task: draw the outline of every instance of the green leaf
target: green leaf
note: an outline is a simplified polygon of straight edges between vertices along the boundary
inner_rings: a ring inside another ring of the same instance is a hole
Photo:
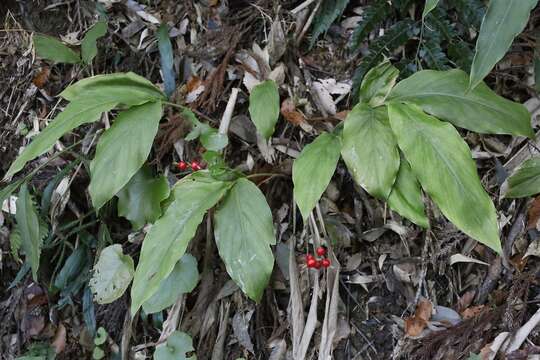
[[[151,150],[154,138],[157,132],[162,114],[162,102],[150,102],[145,104],[133,107],[119,114],[111,127],[102,134],[97,145],[95,156],[90,165],[91,178],[89,190],[94,208],[97,210],[121,190],[145,162]]]
[[[59,63],[65,63],[76,64],[82,62],[79,54],[67,46],[57,39],[53,37],[42,35],[35,34],[33,37],[33,41],[36,52],[39,57]]]
[[[439,0],[426,0],[422,16],[422,20],[423,19],[434,9],[435,9],[439,2]]]
[[[231,277],[245,293],[256,302],[260,301],[273,269],[274,259],[270,246],[275,244],[275,238],[271,211],[264,196],[255,184],[244,178],[236,180],[234,185],[218,208],[215,213],[215,238],[219,253],[226,266],[227,271]]]
[[[158,290],[151,298],[144,302],[142,306],[145,313],[149,314],[159,312],[169,307],[175,303],[180,295],[182,294],[191,292],[196,286],[199,280],[199,274],[197,266],[197,261],[191,254],[184,254],[180,260],[176,264],[173,270],[161,283]]]
[[[523,162],[506,181],[507,188],[504,194],[505,198],[522,198],[540,193],[540,158],[534,157]]]
[[[112,302],[121,297],[128,287],[133,277],[134,267],[133,259],[128,255],[123,255],[122,245],[117,244],[106,247],[102,250],[98,261],[94,267],[92,277],[89,282],[90,287],[95,296],[96,302],[100,304],[107,304]]]
[[[107,332],[104,328],[100,326],[97,330],[96,335],[94,339],[94,343],[96,346],[100,346],[104,344],[108,337],[108,333]]]
[[[341,152],[343,158],[356,183],[362,187],[373,196],[386,200],[392,189],[399,168],[400,158],[395,137],[388,123],[388,115],[386,107],[374,109],[362,102],[354,107],[345,120],[343,132],[343,146]]]
[[[530,12],[537,4],[539,0],[490,0],[489,6],[481,25],[480,31],[476,45],[476,51],[472,66],[470,77],[469,88],[475,88],[489,73],[500,59],[501,60],[510,47],[515,37],[522,32],[528,21]]]
[[[394,186],[388,198],[388,204],[391,208],[402,216],[408,219],[414,223],[422,227],[427,228],[429,227],[428,219],[425,214],[424,205],[420,185],[416,177],[412,171],[410,165],[403,157],[400,162],[400,166]]]
[[[274,131],[279,115],[279,109],[280,105],[279,100],[279,94],[277,84],[272,80],[266,80],[252,89],[249,99],[249,111],[251,118],[260,134],[267,139],[271,137]]]
[[[92,99],[98,102],[107,100],[114,103],[129,106],[140,105],[149,101],[166,100],[166,97],[161,90],[143,77],[131,72],[126,73],[121,73],[98,75],[81,80],[66,88],[60,95],[65,99],[69,101],[78,101]]]
[[[292,177],[294,186],[294,198],[304,219],[308,217],[329,184],[338,162],[340,156],[341,144],[340,138],[330,133],[322,133],[311,143],[305,146],[299,157],[293,163]]]
[[[528,136],[534,136],[530,121],[530,115],[527,109],[522,105],[498,96],[483,83],[467,93],[468,75],[460,70],[455,69],[447,71],[438,71],[428,70],[420,71],[400,82],[393,88],[387,100],[393,102],[406,102],[416,104],[428,113],[436,117],[450,122],[457,126],[481,133],[508,134]]]
[[[490,198],[482,187],[470,150],[457,131],[451,124],[443,122],[426,114],[418,106],[394,103],[389,105],[389,114],[391,127],[395,134],[399,145],[424,190],[433,200],[447,218],[466,234],[501,253],[501,246],[498,233],[497,215],[495,208]]]
[[[153,177],[151,169],[147,166],[143,166],[117,194],[118,200],[118,215],[128,219],[131,223],[134,230],[140,229],[147,223],[152,223],[160,217],[162,213],[160,203],[169,196],[169,186],[166,176]]]
[[[154,360],[196,360],[196,355],[187,357],[187,353],[195,351],[194,350],[191,337],[187,334],[183,332],[178,331],[174,331],[167,339],[166,343],[163,343],[157,346],[153,356]]]
[[[7,200],[16,189],[24,182],[22,178],[9,184],[0,190],[0,211],[5,200]]]
[[[360,101],[367,103],[372,107],[376,107],[383,104],[390,91],[394,86],[399,75],[399,70],[392,65],[388,60],[386,60],[369,71],[363,79],[360,88],[359,93]]]
[[[209,126],[208,124],[200,122],[192,111],[188,109],[183,109],[182,114],[193,124],[193,128],[190,132],[185,138],[185,140],[191,141],[199,138],[200,142],[207,150],[214,151],[219,151],[226,147],[228,143],[228,138],[226,134],[221,134],[215,129]]]
[[[171,96],[175,89],[175,74],[173,66],[173,52],[172,45],[170,40],[168,27],[166,23],[161,24],[157,32],[158,46],[160,57],[161,72],[164,80],[164,84],[165,92],[167,96]]]
[[[26,262],[30,264],[34,281],[37,281],[37,274],[39,266],[42,242],[47,233],[47,228],[40,220],[34,204],[26,184],[23,184],[20,189],[16,203],[16,212],[15,216],[17,223],[17,230],[20,236],[21,246],[25,254]]]
[[[97,40],[105,35],[107,31],[107,22],[101,21],[93,25],[86,33],[81,42],[81,55],[82,59],[85,64],[90,64],[94,58],[97,54],[97,48],[96,44]]]
[[[93,122],[98,120],[102,113],[110,110],[115,107],[117,103],[113,100],[109,99],[95,99],[90,98],[79,100],[70,104],[44,129],[39,133],[12,164],[4,177],[7,179],[22,169],[27,162],[47,152],[55,143],[59,139],[66,133],[83,124]]]
[[[204,172],[198,172],[179,181],[174,187],[172,193],[173,200],[168,206],[163,216],[154,223],[143,242],[140,257],[131,291],[132,302],[131,309],[131,315],[135,314],[143,303],[153,296],[157,292],[162,281],[169,276],[178,260],[183,256],[189,242],[195,234],[197,228],[207,210],[215,205],[223,196],[232,184],[228,182],[217,181],[203,177]]]
[[[346,7],[350,0],[324,0],[317,14],[314,19],[312,31],[312,35],[310,41],[309,46],[311,49],[321,34],[325,33],[336,19],[341,16]]]

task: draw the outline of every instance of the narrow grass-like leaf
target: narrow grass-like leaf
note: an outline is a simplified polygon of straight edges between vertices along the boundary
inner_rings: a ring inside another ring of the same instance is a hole
[[[499,253],[502,251],[499,236],[496,210],[490,198],[482,186],[469,148],[455,128],[450,124],[439,120],[426,114],[417,106],[410,104],[391,103],[389,107],[389,115],[391,127],[395,134],[399,145],[423,189],[433,200],[447,218],[466,234],[490,247]]]
[[[97,145],[95,156],[90,165],[91,178],[89,190],[94,208],[97,210],[120,191],[140,168],[146,160],[150,152],[154,138],[157,132],[162,113],[162,102],[150,102],[145,104],[133,107],[121,113],[110,128],[102,134]]]
[[[170,40],[168,27],[166,24],[162,24],[157,31],[158,47],[160,55],[160,59],[161,71],[164,83],[165,92],[167,96],[171,96],[175,89],[175,75],[173,65],[173,54],[172,45]]]
[[[319,36],[327,31],[335,20],[340,17],[350,0],[324,0],[314,20],[312,28],[312,33],[309,48],[313,47]]]

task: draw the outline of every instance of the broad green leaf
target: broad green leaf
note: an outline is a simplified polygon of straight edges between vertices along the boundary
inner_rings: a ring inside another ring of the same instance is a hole
[[[131,309],[131,315],[135,314],[143,303],[153,296],[158,290],[161,283],[173,270],[176,263],[184,254],[188,244],[195,234],[197,228],[207,210],[215,205],[225,194],[232,184],[228,182],[214,181],[204,177],[198,172],[179,181],[174,187],[172,193],[173,200],[166,209],[164,215],[155,222],[143,241],[140,257],[131,291],[132,304]]]
[[[500,59],[501,60],[510,47],[515,37],[522,32],[528,21],[530,12],[537,4],[539,0],[490,0],[488,9],[483,19],[476,45],[476,51],[471,70],[469,88],[475,88],[486,77]]]
[[[171,96],[175,89],[175,74],[173,64],[173,51],[169,35],[168,24],[162,23],[157,32],[158,46],[159,51],[160,55],[160,59],[161,71],[164,83],[165,92],[167,96]]]
[[[151,101],[162,100],[166,100],[166,97],[161,90],[143,77],[131,72],[126,73],[121,73],[98,75],[81,80],[66,88],[60,95],[65,99],[69,101],[92,99],[95,101],[102,101],[106,100],[129,106],[139,105]]]
[[[392,189],[399,168],[400,158],[395,137],[388,123],[388,116],[386,106],[375,109],[366,104],[362,103],[354,107],[345,120],[343,132],[343,146],[341,152],[343,158],[356,183],[362,187],[373,196],[386,200]]]
[[[400,166],[394,186],[388,198],[388,204],[391,208],[402,216],[408,219],[414,223],[422,227],[427,228],[429,227],[429,223],[425,213],[423,200],[420,185],[409,164],[405,159],[401,159]]]
[[[457,131],[451,124],[443,122],[426,114],[418,107],[414,105],[400,104],[389,104],[389,115],[391,127],[396,135],[398,143],[423,189],[433,200],[447,218],[466,234],[501,253],[501,246],[498,233],[497,215],[495,208],[490,198],[482,187],[470,150]]]
[[[97,210],[121,190],[145,162],[151,150],[154,138],[157,132],[162,113],[162,103],[157,101],[133,107],[119,114],[111,127],[102,134],[96,147],[95,157],[90,164],[91,179],[89,187],[89,191],[94,208]]]
[[[134,271],[134,266],[133,259],[128,255],[123,255],[122,245],[116,244],[106,247],[101,251],[98,262],[95,264],[92,277],[89,282],[90,287],[95,296],[96,302],[100,304],[107,304],[112,302],[121,297],[128,287],[133,277]]]
[[[226,147],[228,143],[228,138],[226,134],[222,134],[218,132],[218,130],[211,127],[208,124],[200,122],[195,115],[189,110],[183,110],[182,113],[193,125],[193,129],[188,134],[185,138],[185,140],[191,141],[198,138],[203,146],[208,150],[213,151],[219,151]]]
[[[35,34],[33,37],[33,41],[36,52],[38,56],[59,63],[67,63],[74,64],[82,62],[79,54],[67,46],[57,39],[53,37],[42,35]]]
[[[151,169],[147,166],[143,166],[117,194],[118,200],[118,215],[123,217],[129,220],[136,231],[141,228],[147,223],[152,223],[162,215],[160,203],[169,196],[169,185],[166,177],[162,175],[155,178],[152,174]]]
[[[23,179],[19,179],[21,180],[14,181],[6,186],[0,190],[0,211],[1,211],[4,201],[8,199],[15,190],[24,182]]]
[[[196,360],[196,355],[188,357],[186,354],[194,351],[191,337],[187,334],[183,332],[178,331],[174,331],[167,339],[166,343],[163,343],[157,346],[153,356],[153,360]]]
[[[81,55],[82,59],[85,64],[90,64],[94,58],[97,54],[97,48],[96,44],[97,40],[105,35],[107,31],[107,23],[104,21],[100,21],[93,25],[86,33],[81,42]]]
[[[23,184],[20,189],[16,203],[16,211],[15,218],[17,222],[17,231],[19,234],[21,243],[21,247],[25,254],[26,262],[30,264],[34,281],[37,281],[37,274],[39,266],[42,242],[47,233],[46,225],[39,219],[38,214],[26,184]]]
[[[507,198],[522,198],[540,193],[540,158],[536,157],[524,161],[506,181],[507,188],[504,195]]]
[[[399,75],[399,70],[396,68],[387,60],[368,71],[362,81],[359,92],[359,96],[360,102],[370,103],[368,104],[374,108],[383,104],[390,91],[394,86]]]
[[[447,71],[438,71],[428,70],[420,71],[400,82],[393,88],[387,100],[393,102],[409,102],[419,106],[428,113],[440,119],[448,121],[457,126],[481,133],[507,134],[527,136],[534,136],[530,120],[530,114],[524,106],[501,97],[497,95],[483,83],[479,84],[476,88],[467,92],[468,80],[467,74],[460,70],[455,69]]]
[[[275,241],[272,214],[264,196],[255,184],[244,178],[236,180],[234,185],[218,208],[215,213],[215,238],[220,256],[224,262],[229,275],[250,298],[258,302],[261,298],[264,290],[268,282],[273,269],[274,259],[270,245],[274,245]]]
[[[271,137],[274,131],[279,115],[279,94],[277,84],[272,80],[266,80],[252,89],[249,99],[249,110],[250,116],[260,134],[267,139]]]
[[[109,111],[117,105],[116,101],[109,99],[99,99],[87,98],[70,103],[48,126],[39,133],[12,164],[4,178],[8,178],[22,169],[27,162],[47,152],[55,143],[59,139],[66,133],[83,124],[93,122],[98,120],[103,112]]]
[[[426,19],[425,18],[429,13],[435,9],[439,2],[439,0],[426,0],[425,3],[424,9],[422,15],[422,19]]]
[[[303,151],[293,164],[292,176],[294,187],[294,198],[304,219],[306,219],[309,215],[326,189],[333,175],[340,156],[341,144],[340,138],[330,133],[323,133],[316,138],[313,142],[304,147]]]
[[[182,294],[191,292],[196,286],[199,280],[199,274],[197,266],[197,261],[191,254],[184,254],[180,260],[176,264],[172,272],[161,283],[157,292],[142,305],[144,312],[148,314],[159,312],[169,307],[175,303],[180,295]]]

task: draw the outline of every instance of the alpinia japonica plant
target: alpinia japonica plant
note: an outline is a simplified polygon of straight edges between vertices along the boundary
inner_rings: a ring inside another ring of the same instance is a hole
[[[178,278],[191,279],[180,291],[188,292],[195,286],[198,278],[195,260],[184,252],[206,212],[214,207],[215,238],[219,253],[231,277],[250,298],[259,300],[272,272],[274,260],[270,245],[275,244],[272,214],[263,194],[248,178],[226,167],[217,152],[227,145],[227,136],[198,121],[190,110],[183,108],[182,113],[194,125],[188,139],[198,138],[209,151],[210,169],[192,173],[178,181],[170,191],[164,177],[154,178],[149,169],[143,166],[150,152],[167,98],[157,87],[138,75],[129,73],[96,76],[82,80],[66,88],[60,95],[70,103],[26,148],[11,166],[5,177],[10,177],[22,169],[27,162],[47,152],[62,135],[83,124],[99,120],[102,113],[116,108],[121,110],[111,127],[100,136],[90,168],[89,193],[96,211],[117,195],[119,213],[129,219],[135,228],[154,222],[144,240],[136,271],[130,257],[122,253],[121,247],[114,245],[102,251],[91,284],[98,302],[111,302],[123,294],[133,276],[131,313],[136,313],[142,305],[150,313],[171,306],[177,293],[164,300],[158,297]],[[390,207],[419,226],[428,227],[429,223],[424,211],[422,189],[455,225],[470,236],[500,252],[497,218],[493,203],[482,187],[469,148],[453,125],[477,132],[533,136],[529,113],[523,106],[498,96],[482,83],[468,91],[468,76],[460,70],[440,71],[421,71],[396,85],[398,71],[386,61],[367,73],[360,89],[360,102],[351,110],[343,124],[332,133],[323,133],[304,149],[293,165],[294,196],[303,217],[307,218],[330,181],[341,155],[357,184],[375,197],[387,201]],[[278,118],[279,98],[277,86],[273,81],[266,81],[257,86],[250,94],[250,114],[260,134],[267,138],[271,136]],[[42,234],[25,221],[21,221],[23,244],[39,244]],[[39,262],[39,251],[25,251],[35,276]],[[17,182],[0,193],[3,199],[21,183]],[[141,195],[145,203],[137,202],[131,192]]]

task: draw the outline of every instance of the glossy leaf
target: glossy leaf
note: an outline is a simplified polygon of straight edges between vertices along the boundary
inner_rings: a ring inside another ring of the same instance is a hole
[[[97,40],[105,35],[107,31],[107,22],[101,21],[93,25],[86,33],[81,42],[81,53],[82,61],[86,64],[90,64],[97,54],[97,48],[96,44]]]
[[[33,37],[33,41],[36,52],[39,57],[59,63],[66,63],[75,64],[81,62],[79,54],[57,39],[51,36],[35,34]]]
[[[67,87],[60,95],[60,96],[69,101],[78,101],[92,99],[95,101],[110,101],[128,106],[139,105],[150,101],[163,100],[167,100],[162,91],[145,78],[131,72],[127,73],[121,73],[98,75],[83,79]]]
[[[162,107],[161,102],[150,102],[145,104],[133,107],[119,114],[111,127],[102,134],[97,145],[95,156],[90,165],[91,179],[89,187],[89,191],[94,208],[97,210],[121,190],[145,162],[151,150],[154,138],[157,132],[162,113]]]
[[[144,312],[148,314],[159,312],[169,307],[175,303],[180,295],[182,294],[191,292],[196,286],[199,280],[199,274],[197,266],[197,261],[191,254],[184,254],[180,260],[176,264],[172,272],[161,283],[157,292],[142,305]]]
[[[83,124],[96,121],[99,119],[102,113],[110,110],[116,106],[116,101],[109,99],[101,99],[97,100],[90,98],[71,103],[44,129],[39,133],[17,158],[12,164],[4,177],[7,179],[22,169],[27,162],[47,152],[55,143],[59,139],[66,133]]]
[[[503,57],[510,47],[515,37],[522,32],[528,21],[530,12],[537,4],[539,0],[490,0],[488,8],[481,25],[476,47],[476,51],[472,66],[470,77],[470,88],[475,88],[489,73],[493,68]]]
[[[20,246],[24,252],[26,261],[31,267],[34,281],[37,281],[37,274],[39,267],[40,257],[43,238],[47,235],[47,226],[39,219],[38,214],[26,184],[23,184],[20,189],[16,203],[16,211],[15,218],[17,222],[17,231],[20,237]]]
[[[249,103],[249,110],[250,116],[260,134],[267,139],[271,137],[274,131],[279,115],[280,104],[279,101],[279,94],[277,84],[272,80],[266,80],[252,89],[250,94]]]
[[[379,106],[383,104],[390,91],[394,86],[399,75],[399,70],[392,65],[389,61],[385,61],[368,71],[364,78],[363,78],[359,92],[360,101],[368,103],[370,106],[375,107]]]
[[[540,193],[540,158],[536,157],[527,160],[522,163],[507,180],[506,183],[507,188],[505,192],[504,196],[508,198],[522,198]]]
[[[409,164],[405,159],[401,159],[400,166],[394,186],[388,198],[388,204],[391,208],[402,216],[408,219],[414,223],[422,227],[427,228],[429,227],[429,223],[425,213],[421,189],[420,185]]]
[[[362,103],[355,106],[345,120],[343,132],[343,146],[341,152],[343,158],[356,183],[362,187],[373,196],[383,199],[388,197],[392,189],[399,167],[400,159],[396,141],[388,122],[388,116],[386,106],[375,109],[366,104]]]
[[[501,253],[501,246],[499,238],[496,210],[490,198],[482,187],[470,150],[457,131],[451,124],[443,122],[426,114],[418,107],[414,105],[398,104],[390,104],[389,109],[390,124],[396,135],[398,143],[423,189],[433,200],[447,218],[466,234]]]
[[[316,138],[313,142],[305,146],[300,155],[293,163],[292,177],[294,186],[294,198],[304,219],[308,219],[307,218],[328,186],[336,168],[340,156],[341,144],[339,137],[329,133],[323,133]]]
[[[429,13],[435,9],[439,2],[439,0],[426,0],[425,3],[424,9],[422,15],[422,19],[424,19]]]
[[[497,95],[483,83],[479,84],[476,88],[467,92],[468,78],[465,72],[456,69],[447,71],[438,71],[428,70],[420,71],[400,82],[393,88],[387,100],[394,102],[406,102],[416,104],[428,113],[440,119],[448,121],[457,126],[480,133],[509,134],[515,135],[530,136],[534,135],[530,122],[530,114],[524,106],[501,97]]]
[[[174,331],[167,339],[166,343],[163,343],[157,346],[153,356],[153,360],[196,360],[196,356],[187,357],[187,353],[193,352],[194,350],[191,337],[187,334],[183,332],[178,331]]]
[[[118,244],[114,244],[103,249],[100,254],[98,262],[95,264],[92,277],[89,282],[90,287],[95,296],[96,302],[100,304],[107,304],[112,302],[121,297],[128,287],[133,277],[134,269],[133,259],[128,255],[123,254],[122,246]]]
[[[169,185],[166,177],[162,175],[155,178],[152,174],[151,168],[143,166],[120,191],[117,195],[118,199],[118,215],[123,217],[129,220],[136,231],[141,228],[147,223],[152,223],[162,215],[160,203],[169,196]]]
[[[158,47],[160,55],[160,59],[161,71],[164,83],[165,92],[167,96],[171,96],[175,89],[175,74],[173,66],[173,52],[172,45],[170,40],[168,27],[166,24],[162,24],[157,31]]]
[[[195,234],[197,228],[207,210],[215,205],[223,196],[230,187],[232,183],[211,180],[195,174],[182,179],[174,186],[172,194],[173,200],[166,209],[164,215],[155,222],[143,241],[139,263],[137,267],[131,293],[132,300],[131,313],[135,314],[143,303],[153,296],[158,290],[163,280],[169,276],[178,260],[184,255],[188,244]]]
[[[227,271],[231,277],[250,298],[258,302],[261,298],[264,290],[267,285],[273,269],[274,259],[270,246],[275,244],[275,238],[271,211],[264,196],[255,184],[244,178],[237,180],[232,188],[219,206],[215,213],[215,238],[219,253],[226,266]]]

